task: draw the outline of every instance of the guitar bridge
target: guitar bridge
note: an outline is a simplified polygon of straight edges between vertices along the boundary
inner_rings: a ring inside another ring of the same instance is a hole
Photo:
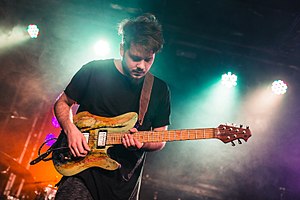
[[[106,130],[99,130],[98,134],[97,143],[97,147],[100,148],[104,148],[106,146],[107,132]]]

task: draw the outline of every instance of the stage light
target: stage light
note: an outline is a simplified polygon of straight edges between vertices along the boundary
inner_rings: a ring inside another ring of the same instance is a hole
[[[54,116],[53,116],[51,121],[53,126],[56,128],[60,128],[60,126],[59,122],[58,122],[56,117]]]
[[[272,91],[274,94],[281,95],[286,93],[287,92],[287,88],[288,88],[286,83],[285,83],[281,80],[277,80],[273,82],[272,85]]]
[[[94,46],[94,48],[96,55],[101,57],[102,58],[103,58],[109,54],[110,50],[110,46],[108,42],[104,40],[99,40]]]
[[[39,27],[38,29],[37,25],[33,24],[31,24],[27,27],[27,31],[31,38],[37,38],[39,34]]]
[[[221,80],[222,85],[226,86],[228,88],[235,87],[237,84],[237,77],[236,75],[231,73],[231,72],[226,73],[228,74],[223,74],[222,77],[222,82]]]
[[[52,133],[48,133],[45,138],[44,142],[45,142],[47,146],[51,146],[55,143],[56,139],[56,136]]]

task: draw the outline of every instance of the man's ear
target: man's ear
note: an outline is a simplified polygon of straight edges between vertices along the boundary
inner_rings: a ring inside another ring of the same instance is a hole
[[[120,43],[120,54],[122,58],[124,55],[124,44],[122,43]]]

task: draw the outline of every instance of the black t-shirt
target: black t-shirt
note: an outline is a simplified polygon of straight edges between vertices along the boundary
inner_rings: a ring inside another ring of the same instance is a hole
[[[139,101],[143,83],[143,79],[136,82],[120,73],[116,68],[112,59],[108,60],[103,60],[93,61],[83,66],[75,75],[65,90],[65,94],[70,98],[76,101],[80,105],[77,112],[88,111],[95,115],[107,117],[112,117],[129,112],[139,112]],[[122,165],[120,169],[112,172],[97,168],[89,168],[76,176],[82,178],[89,189],[94,199],[128,199],[138,180],[142,166],[136,164],[144,154],[142,150],[134,151],[129,151],[121,145],[116,145],[108,150],[109,156],[117,161]],[[165,82],[154,76],[152,91],[147,111],[145,115],[143,125],[137,130],[150,130],[159,127],[169,125],[170,107],[170,97],[169,90]]]

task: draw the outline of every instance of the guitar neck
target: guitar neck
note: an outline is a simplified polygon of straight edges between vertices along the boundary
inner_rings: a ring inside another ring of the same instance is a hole
[[[217,130],[216,128],[204,128],[200,129],[192,129],[161,131],[139,131],[138,133],[134,134],[134,138],[138,139],[139,141],[144,143],[149,142],[164,142],[173,141],[194,140],[216,138],[216,134]],[[106,144],[108,145],[121,144],[121,138],[123,137],[124,133],[111,133],[107,135],[107,139]]]

